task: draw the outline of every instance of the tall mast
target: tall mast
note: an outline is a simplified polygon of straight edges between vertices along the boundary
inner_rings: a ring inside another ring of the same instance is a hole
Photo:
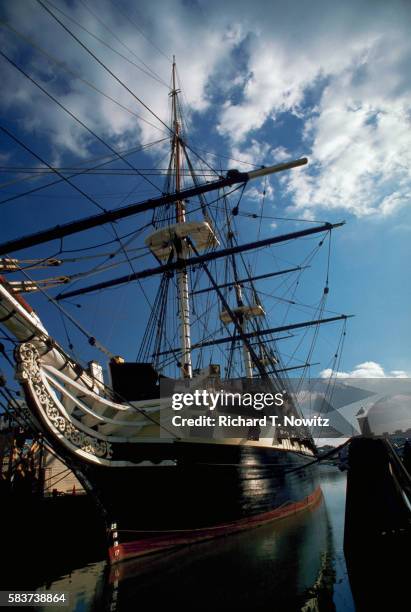
[[[177,273],[177,281],[179,308],[180,325],[181,359],[181,370],[184,378],[192,378],[191,341],[190,316],[189,283],[187,267],[183,266]],[[174,162],[175,190],[177,194],[181,191],[181,158],[180,127],[178,113],[178,91],[176,87],[176,67],[175,58],[173,55],[172,78],[172,89],[171,93],[172,101],[173,134],[172,141],[172,154]],[[186,260],[187,250],[186,240],[182,238],[175,241],[175,245],[177,258],[180,262]],[[186,220],[184,200],[178,199],[175,206],[176,218],[176,223],[184,223]]]

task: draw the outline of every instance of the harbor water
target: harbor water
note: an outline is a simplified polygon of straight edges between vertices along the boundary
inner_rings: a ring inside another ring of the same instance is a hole
[[[104,560],[86,564],[74,564],[61,576],[54,576],[51,564],[48,580],[37,588],[69,593],[70,601],[67,609],[77,612],[92,610],[126,611],[140,609],[163,609],[166,605],[181,610],[206,610],[215,609],[296,611],[309,612],[348,612],[355,609],[351,593],[343,551],[344,517],[346,482],[346,475],[331,465],[321,465],[320,478],[324,499],[314,508],[271,524],[242,533],[157,555],[132,560],[110,568]]]

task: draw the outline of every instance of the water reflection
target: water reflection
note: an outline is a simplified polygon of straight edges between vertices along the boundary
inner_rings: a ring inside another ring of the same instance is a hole
[[[331,466],[324,466],[321,470],[321,478],[325,499],[312,509],[275,523],[242,533],[160,555],[133,560],[111,568],[102,561],[74,571],[46,586],[55,590],[71,592],[71,610],[107,610],[123,612],[140,608],[161,609],[168,605],[180,610],[233,609],[317,612],[347,611],[354,610],[348,584],[342,548],[345,486],[345,476]]]

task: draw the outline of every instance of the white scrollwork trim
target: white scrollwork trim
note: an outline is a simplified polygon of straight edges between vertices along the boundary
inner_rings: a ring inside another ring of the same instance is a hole
[[[48,391],[42,379],[40,367],[40,356],[38,351],[34,344],[30,343],[25,343],[20,345],[17,352],[18,366],[17,376],[24,383],[29,383],[36,401],[41,407],[43,413],[49,422],[57,431],[63,435],[66,440],[76,447],[87,453],[96,457],[110,459],[112,456],[112,451],[111,444],[104,440],[100,440],[76,428],[60,411],[55,401]]]

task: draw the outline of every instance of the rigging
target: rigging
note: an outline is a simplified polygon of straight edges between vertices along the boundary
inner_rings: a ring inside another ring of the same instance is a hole
[[[25,248],[63,237],[124,218],[174,202],[179,198],[186,199],[199,194],[246,182],[251,179],[301,166],[307,164],[307,158],[297,160],[246,173],[235,171],[228,172],[226,177],[210,183],[205,183],[198,186],[182,190],[177,194],[166,194],[143,202],[130,204],[124,207],[104,212],[98,215],[88,217],[81,220],[68,223],[0,244],[0,255],[17,250]]]
[[[211,251],[185,260],[185,266],[195,266],[201,263],[225,257],[235,253],[248,251],[263,246],[267,246],[309,235],[321,232],[328,231],[333,228],[340,227],[344,223],[328,224],[320,226],[269,238],[254,242],[228,248],[217,251]],[[100,283],[71,292],[57,295],[57,299],[62,299],[91,292],[95,290],[130,282],[133,280],[145,278],[165,272],[179,269],[179,261],[177,261],[161,265],[156,268],[152,268],[140,271],[132,275],[125,276]],[[3,251],[0,245],[0,253]]]

